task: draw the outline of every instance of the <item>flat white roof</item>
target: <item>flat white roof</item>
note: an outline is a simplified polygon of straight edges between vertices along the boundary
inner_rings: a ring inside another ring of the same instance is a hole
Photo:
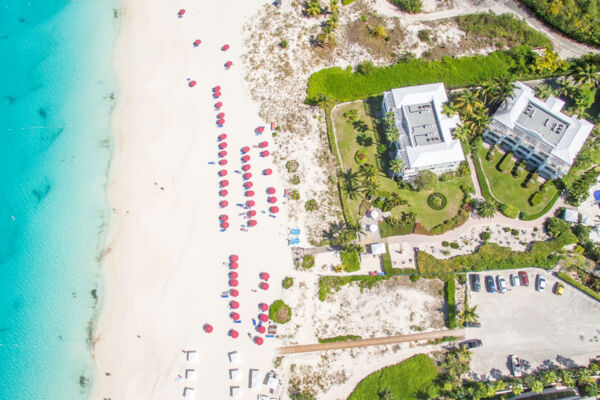
[[[374,243],[370,245],[371,253],[375,255],[378,255],[385,254],[387,250],[386,249],[385,243]]]
[[[406,149],[411,169],[412,168],[421,168],[443,163],[454,162],[459,162],[465,160],[465,159],[461,144],[459,140],[453,140],[449,143],[441,143],[420,147],[409,147]]]

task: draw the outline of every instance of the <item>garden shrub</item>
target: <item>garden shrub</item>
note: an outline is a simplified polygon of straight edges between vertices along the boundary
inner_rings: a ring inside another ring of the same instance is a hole
[[[407,213],[403,212],[401,217],[392,216],[388,217],[383,221],[379,223],[379,227],[380,235],[383,238],[391,236],[405,235],[413,233],[414,228],[415,224],[415,218],[413,213]]]
[[[422,29],[418,31],[418,38],[423,42],[430,43],[431,41],[431,29]]]
[[[292,200],[298,200],[300,199],[300,195],[298,191],[296,190],[292,190],[290,196]]]
[[[308,211],[314,211],[318,209],[318,205],[316,201],[317,200],[311,199],[305,203],[305,209]]]
[[[288,289],[292,287],[294,283],[294,281],[292,277],[285,277],[282,283],[283,288]]]
[[[447,199],[445,195],[441,193],[437,192],[434,192],[427,197],[427,203],[429,207],[435,210],[441,210],[445,208],[447,204]]]
[[[442,241],[441,245],[444,247],[449,247],[450,245],[451,244],[447,241]]]
[[[422,11],[422,7],[423,5],[422,0],[392,0],[390,1],[404,11],[412,14],[416,13],[420,13]]]
[[[358,252],[356,249],[347,249],[340,252],[343,269],[347,272],[354,272],[360,270],[360,260]]]
[[[533,193],[528,200],[528,201],[531,206],[535,206],[541,203],[542,199],[543,199],[544,193],[540,191],[536,191],[538,192]]]
[[[291,179],[290,178],[290,182],[294,185],[296,185],[300,184],[300,179],[298,175],[293,175]]]
[[[301,265],[304,270],[312,268],[315,264],[315,259],[314,255],[310,254],[308,254],[303,257]]]
[[[368,160],[367,157],[366,151],[363,149],[359,149],[355,154],[354,159],[357,164],[362,165]]]
[[[600,293],[598,293],[574,279],[572,277],[565,273],[560,272],[556,274],[558,275],[557,276],[564,281],[572,286],[573,286],[587,294],[593,298],[599,301],[600,301]]]
[[[418,173],[413,182],[413,185],[417,191],[425,191],[432,190],[438,181],[437,175],[433,172],[429,170],[423,170]]]
[[[500,172],[505,172],[508,170],[510,170],[513,165],[511,165],[512,161],[512,154],[510,153],[506,153],[499,162],[496,167]]]
[[[273,302],[270,306],[269,311],[269,318],[275,322],[280,324],[284,324],[290,321],[292,316],[292,311],[289,305],[285,304],[282,299],[278,299]]]
[[[507,204],[501,204],[499,208],[501,213],[506,216],[506,217],[515,219],[518,218],[519,214],[519,209],[514,206]]]
[[[451,242],[450,245],[451,248],[454,249],[459,249],[460,246],[459,245],[457,242]]]
[[[482,231],[479,236],[482,241],[487,242],[491,237],[491,235],[489,231]]]
[[[458,325],[457,322],[457,310],[455,301],[456,285],[456,280],[452,277],[446,281],[445,290],[446,294],[447,312],[447,327],[450,329],[456,329]]]
[[[568,189],[568,193],[566,201],[569,204],[576,206],[587,197],[590,187],[595,183],[597,179],[600,174],[600,167],[595,167],[585,172],[580,178],[578,178]]]
[[[549,236],[553,238],[557,238],[565,233],[571,233],[571,229],[569,223],[559,218],[551,217],[546,220],[544,224],[544,230]]]
[[[299,165],[298,161],[294,160],[289,160],[286,164],[286,170],[287,168],[288,172],[293,173],[297,171],[299,167]]]

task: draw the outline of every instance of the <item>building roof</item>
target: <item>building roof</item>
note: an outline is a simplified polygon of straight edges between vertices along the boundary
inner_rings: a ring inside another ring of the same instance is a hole
[[[578,223],[579,219],[579,214],[577,210],[576,210],[565,208],[563,214],[562,219],[568,222],[573,223]]]
[[[376,255],[378,255],[385,254],[387,251],[385,243],[374,243],[370,245],[371,254]]]
[[[400,138],[398,142],[400,152],[406,152],[408,158],[404,160],[408,168],[414,168],[427,167],[442,163],[465,160],[459,141],[452,138],[451,132],[460,122],[458,116],[449,117],[442,113],[443,105],[448,100],[443,82],[432,84],[392,89],[384,95],[387,109],[393,111],[396,119],[396,125],[400,132]]]
[[[572,164],[590,132],[593,128],[593,124],[584,119],[580,119],[575,116],[570,117],[561,112],[565,102],[551,95],[545,102],[536,98],[534,90],[520,82],[516,82],[516,88],[513,96],[509,98],[507,104],[500,107],[492,118],[512,130],[516,127],[550,146],[551,154],[572,166]]]

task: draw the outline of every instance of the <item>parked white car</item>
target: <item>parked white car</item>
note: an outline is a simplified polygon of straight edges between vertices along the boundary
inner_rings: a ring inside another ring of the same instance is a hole
[[[497,281],[497,287],[500,294],[505,293],[507,290],[507,286],[505,278],[502,276],[498,275],[496,279]]]

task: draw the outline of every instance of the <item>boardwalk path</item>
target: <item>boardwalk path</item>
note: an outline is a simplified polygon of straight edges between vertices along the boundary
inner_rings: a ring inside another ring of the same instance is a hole
[[[278,349],[280,354],[290,354],[325,351],[351,348],[364,347],[378,345],[384,345],[408,342],[424,340],[431,340],[446,337],[464,338],[465,334],[465,329],[456,329],[454,330],[449,330],[426,332],[411,334],[364,339],[327,343],[323,343],[304,345],[297,345],[282,347]]]

